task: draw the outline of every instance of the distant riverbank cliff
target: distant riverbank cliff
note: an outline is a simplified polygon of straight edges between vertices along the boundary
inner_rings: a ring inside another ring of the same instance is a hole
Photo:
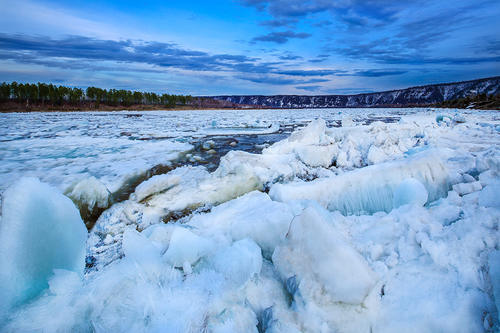
[[[468,81],[420,86],[404,89],[373,93],[368,93],[352,95],[321,95],[311,96],[299,95],[251,96],[247,95],[241,96],[217,96],[212,98],[219,100],[239,104],[275,108],[342,108],[391,107],[405,107],[422,106],[474,108],[495,109],[500,108],[500,76]]]

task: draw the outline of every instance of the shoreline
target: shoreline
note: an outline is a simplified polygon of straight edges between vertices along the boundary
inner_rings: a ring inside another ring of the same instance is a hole
[[[88,109],[42,109],[22,110],[16,109],[0,110],[0,114],[15,113],[35,113],[39,112],[48,113],[62,113],[85,112],[111,112],[134,111],[198,111],[221,110],[287,110],[329,109],[333,110],[346,109],[401,109],[426,108],[439,109],[455,109],[475,111],[499,111],[500,109],[496,108],[474,108],[466,109],[451,107],[421,105],[423,106],[392,106],[362,107],[315,107],[293,108],[284,108],[262,107],[254,106],[256,107],[190,107],[168,108],[110,108]]]
[[[358,106],[318,107],[277,107],[261,105],[226,103],[205,103],[207,102],[179,105],[173,107],[169,107],[165,105],[140,104],[122,105],[114,105],[100,104],[97,108],[94,103],[83,103],[79,105],[72,105],[69,103],[63,103],[62,105],[42,104],[35,103],[31,104],[10,101],[8,102],[0,102],[0,113],[60,112],[102,112],[135,111],[176,111],[199,110],[260,110],[264,109],[273,110],[284,110],[295,109],[299,110],[314,109],[329,109],[333,110],[340,109],[399,109],[422,108],[447,109],[480,110],[500,110],[500,105],[494,101],[489,101],[485,103],[472,102],[468,107],[460,107],[453,102],[448,105],[443,103],[418,104],[410,103],[405,105],[391,104],[364,106]]]
[[[107,106],[100,108],[72,108],[68,109],[60,108],[33,108],[28,110],[24,109],[0,109],[0,113],[21,113],[44,112],[50,113],[51,112],[109,112],[132,111],[176,111],[199,110],[217,110],[226,109],[230,110],[243,109],[251,110],[264,109],[273,109],[275,108],[255,107],[206,107],[186,106],[173,108],[159,107],[146,107],[142,106],[134,107],[112,107]]]

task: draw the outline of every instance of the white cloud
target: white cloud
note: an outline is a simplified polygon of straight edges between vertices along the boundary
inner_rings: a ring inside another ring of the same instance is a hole
[[[82,35],[105,39],[112,39],[117,40],[125,37],[138,39],[147,37],[138,32],[127,28],[126,25],[118,26],[88,17],[99,17],[81,12],[76,13],[71,10],[52,4],[37,3],[30,1],[1,0],[2,13],[0,15],[0,30],[5,33],[19,33],[47,35]]]

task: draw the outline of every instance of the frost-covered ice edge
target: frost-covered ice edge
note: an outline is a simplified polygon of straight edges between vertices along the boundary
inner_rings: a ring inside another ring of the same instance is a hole
[[[138,186],[128,200],[115,204],[103,213],[88,236],[74,204],[56,189],[31,178],[23,179],[4,193],[0,234],[0,315],[3,331],[41,331],[254,332],[414,332],[435,331],[458,332],[495,331],[499,328],[500,288],[499,215],[500,201],[499,120],[494,112],[463,117],[426,115],[403,116],[397,124],[375,123],[357,126],[347,117],[341,128],[328,128],[321,118],[257,154],[232,151],[222,158],[218,169],[211,173],[204,168],[187,166],[153,177]],[[72,195],[98,204],[107,194],[96,178],[72,188]],[[182,212],[182,219],[164,224],[165,218]]]

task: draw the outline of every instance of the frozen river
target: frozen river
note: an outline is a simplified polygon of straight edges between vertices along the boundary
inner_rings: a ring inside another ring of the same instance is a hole
[[[493,332],[499,329],[500,285],[500,114],[496,111],[420,109],[234,110],[1,114],[0,132],[0,192],[3,198],[0,235],[0,331],[161,332]]]
[[[379,116],[389,115],[398,117],[398,113],[408,110],[349,110],[313,109],[311,110],[208,110],[204,111],[88,112],[11,113],[2,115],[2,121],[0,125],[0,160],[0,191],[22,176],[35,176],[64,190],[74,182],[91,175],[101,179],[110,189],[115,190],[129,177],[146,171],[157,165],[166,164],[179,157],[179,153],[189,151],[206,136],[217,136],[221,137],[240,136],[252,138],[266,133],[289,134],[295,128],[299,127],[316,118],[325,119],[330,126],[337,126],[346,114],[352,114],[356,121],[374,120]],[[269,143],[282,139],[283,135],[275,135],[255,141],[254,145]],[[237,145],[230,148],[249,150],[248,140],[242,140],[248,143],[242,147]]]

